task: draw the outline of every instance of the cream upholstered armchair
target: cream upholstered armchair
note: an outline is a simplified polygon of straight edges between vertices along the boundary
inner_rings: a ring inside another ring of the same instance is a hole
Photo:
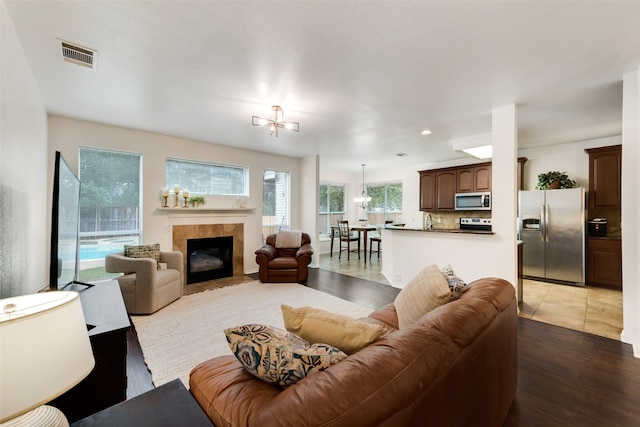
[[[128,314],[151,314],[181,297],[183,289],[183,256],[181,252],[172,251],[168,252],[159,251],[159,269],[157,260],[152,258],[135,258],[124,256],[124,253],[108,254],[105,259],[105,270],[110,273],[124,273],[124,275],[117,278]]]

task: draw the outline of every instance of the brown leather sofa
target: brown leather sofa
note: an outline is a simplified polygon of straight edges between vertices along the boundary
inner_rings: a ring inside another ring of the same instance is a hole
[[[485,278],[471,283],[459,299],[439,307],[426,314],[410,327],[399,330],[395,308],[392,303],[371,314],[366,321],[385,325],[391,331],[372,344],[324,371],[312,375],[285,389],[269,385],[245,371],[233,355],[218,357],[202,363],[193,369],[190,376],[190,391],[216,427],[233,426],[438,426],[502,426],[515,395],[517,382],[517,340],[518,322],[514,287],[503,279]]]
[[[276,242],[277,234],[272,234],[268,236],[263,247],[255,251],[256,257],[256,261],[259,266],[259,278],[262,283],[286,283],[295,282],[303,284],[306,283],[308,276],[308,265],[310,264],[313,251],[310,236],[306,233],[302,233],[302,237],[300,247],[296,248],[276,248]]]

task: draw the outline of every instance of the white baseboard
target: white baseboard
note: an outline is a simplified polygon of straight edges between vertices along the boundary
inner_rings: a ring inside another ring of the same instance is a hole
[[[621,333],[621,341],[623,342],[631,345],[633,350],[634,356],[634,357],[639,358],[640,358],[640,343],[634,341],[633,337],[629,336],[626,335],[624,329]]]

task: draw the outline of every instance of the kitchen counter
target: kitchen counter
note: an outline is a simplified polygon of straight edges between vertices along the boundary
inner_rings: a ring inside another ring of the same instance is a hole
[[[449,229],[435,228],[430,230],[422,228],[401,227],[393,226],[386,226],[385,229],[403,231],[416,231],[428,233],[441,233],[464,234],[474,234],[491,235],[496,234],[491,231],[479,230],[457,229]]]

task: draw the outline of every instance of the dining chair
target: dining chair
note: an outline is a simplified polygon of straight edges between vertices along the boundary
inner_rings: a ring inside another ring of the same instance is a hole
[[[358,257],[360,260],[360,240],[359,236],[352,235],[350,229],[348,220],[338,221],[338,225],[340,240],[340,248],[339,259],[341,259],[341,253],[345,248],[344,244],[346,244],[347,256],[347,260],[350,260],[350,246],[351,242],[358,241],[358,247],[357,249],[358,253]]]

